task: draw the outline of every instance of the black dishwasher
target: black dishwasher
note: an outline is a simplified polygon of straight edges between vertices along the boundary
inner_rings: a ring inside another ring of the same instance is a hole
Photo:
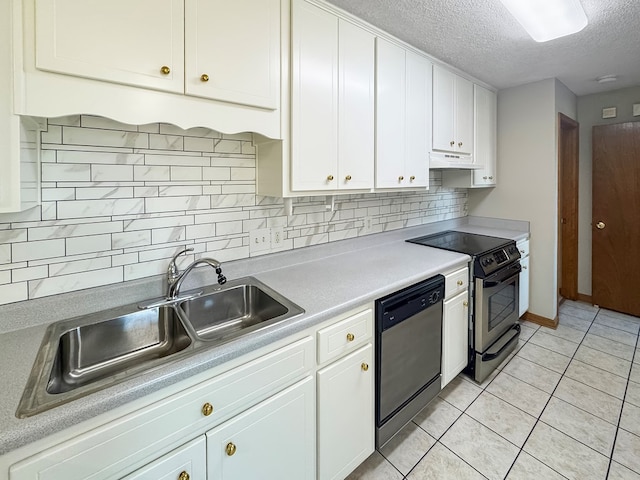
[[[441,379],[442,317],[443,313],[444,279],[443,275],[438,275],[391,294],[376,301],[376,425],[376,448],[380,448],[386,443],[440,392]]]

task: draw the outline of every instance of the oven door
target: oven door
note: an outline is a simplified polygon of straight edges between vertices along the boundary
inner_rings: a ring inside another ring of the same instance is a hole
[[[483,279],[476,278],[475,301],[475,352],[483,353],[518,321],[519,305],[519,274],[521,270],[520,262],[518,261]]]

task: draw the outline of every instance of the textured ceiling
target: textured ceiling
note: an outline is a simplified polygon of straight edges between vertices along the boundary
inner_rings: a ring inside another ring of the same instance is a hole
[[[640,85],[640,0],[581,0],[589,21],[587,27],[577,34],[543,43],[534,42],[498,0],[328,0],[333,4],[359,17],[439,59],[499,89],[520,85],[552,77],[556,77],[578,96]],[[609,74],[618,75],[618,81],[598,85],[596,78]]]

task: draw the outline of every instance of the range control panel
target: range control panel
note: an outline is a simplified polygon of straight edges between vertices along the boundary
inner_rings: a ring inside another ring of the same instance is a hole
[[[521,257],[520,253],[515,243],[507,245],[505,247],[497,249],[482,255],[476,259],[476,274],[481,271],[483,272],[485,277],[505,266],[517,260]]]

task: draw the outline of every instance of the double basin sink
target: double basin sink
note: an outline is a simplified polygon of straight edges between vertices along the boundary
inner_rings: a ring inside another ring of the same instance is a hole
[[[28,417],[130,378],[135,375],[229,341],[302,314],[304,310],[277,292],[252,277],[245,277],[220,286],[211,286],[197,292],[188,292],[176,301],[161,301],[144,308],[134,304],[55,323],[48,327],[16,414],[20,418]]]

